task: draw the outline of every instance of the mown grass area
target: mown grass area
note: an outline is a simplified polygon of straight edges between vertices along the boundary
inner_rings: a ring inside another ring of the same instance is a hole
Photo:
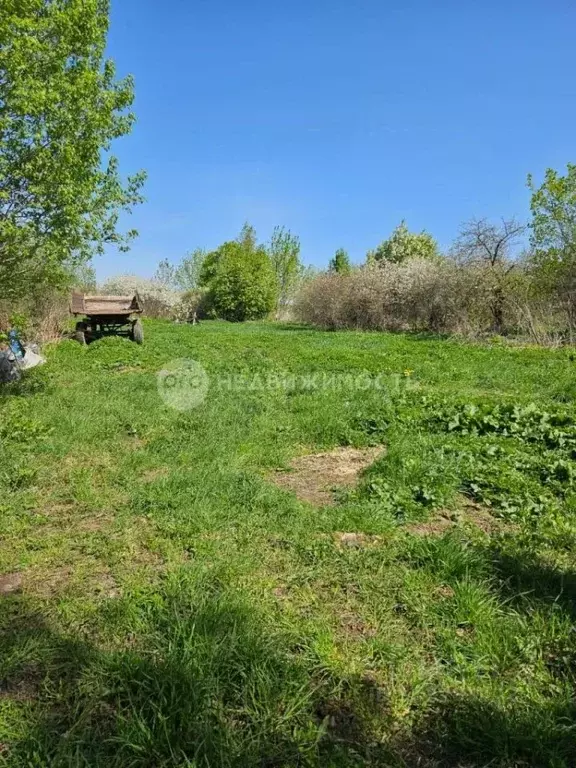
[[[204,323],[199,328],[149,321],[144,346],[109,338],[84,348],[68,340],[48,350],[48,364],[2,395],[0,430],[0,573],[22,586],[0,595],[0,765],[33,766],[572,766],[576,762],[575,646],[576,364],[570,351],[469,344],[425,337],[368,333],[326,333],[285,325]],[[380,445],[387,450],[352,489],[340,492],[334,505],[316,509],[273,484],[274,473],[297,455],[344,446]],[[167,407],[158,394],[156,374],[168,361],[193,358],[204,366],[212,382],[204,403],[184,413]],[[270,375],[328,374],[328,388],[265,386]],[[330,374],[381,374],[379,388],[330,386]]]

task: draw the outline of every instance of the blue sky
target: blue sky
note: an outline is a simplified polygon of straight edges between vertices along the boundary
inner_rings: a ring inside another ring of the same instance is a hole
[[[275,224],[283,224],[301,237],[303,261],[323,267],[338,247],[345,247],[357,262],[404,217],[411,229],[428,229],[445,248],[455,236],[462,221],[473,216],[528,216],[527,172],[539,178],[548,165],[560,169],[576,158],[576,82],[574,64],[576,5],[570,0],[435,0],[293,0],[284,3],[257,0],[113,0],[109,53],[116,61],[119,74],[135,75],[137,123],[133,132],[114,146],[124,173],[147,169],[146,201],[127,222],[141,233],[129,254],[109,253],[95,262],[99,278],[128,271],[150,276],[161,258],[177,261],[193,247],[212,248],[236,235],[246,219],[255,225],[260,237],[266,240]]]

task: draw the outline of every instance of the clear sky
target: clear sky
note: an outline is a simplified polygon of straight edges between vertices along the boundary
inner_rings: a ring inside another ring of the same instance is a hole
[[[462,221],[473,216],[528,216],[527,172],[540,177],[547,165],[560,169],[576,158],[576,3],[570,0],[292,0],[113,0],[109,53],[117,62],[119,74],[135,75],[137,124],[132,134],[114,147],[124,173],[147,169],[146,201],[127,222],[141,231],[129,255],[110,252],[96,262],[99,278],[125,271],[151,275],[161,257],[176,261],[194,247],[212,248],[236,235],[246,219],[255,225],[261,239],[268,239],[274,224],[283,224],[301,237],[303,261],[323,267],[338,247],[345,247],[357,262],[404,217],[412,230],[426,228],[448,247]]]

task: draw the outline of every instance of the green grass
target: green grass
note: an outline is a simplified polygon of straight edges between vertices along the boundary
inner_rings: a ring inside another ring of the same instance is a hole
[[[571,766],[575,764],[576,470],[576,365],[569,351],[468,344],[431,337],[364,333],[324,333],[293,325],[205,323],[195,328],[148,321],[144,346],[111,337],[84,348],[68,340],[48,350],[48,364],[0,395],[0,574],[21,574],[21,591],[0,596],[0,766],[198,766]],[[340,493],[336,505],[315,509],[270,482],[270,476],[297,455],[348,445],[359,447],[383,443],[388,449],[352,489]],[[183,357],[201,362],[212,381],[205,403],[184,413],[168,408],[158,396],[156,374],[167,362]],[[252,382],[278,372],[292,375],[382,373],[382,389],[231,388],[220,382],[234,374]],[[353,547],[340,541],[345,531],[365,534]]]

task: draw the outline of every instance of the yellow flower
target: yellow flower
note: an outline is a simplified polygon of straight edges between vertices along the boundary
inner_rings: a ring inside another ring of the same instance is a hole
[[[415,372],[411,369],[405,369],[404,372],[403,371],[405,377],[409,377]]]

